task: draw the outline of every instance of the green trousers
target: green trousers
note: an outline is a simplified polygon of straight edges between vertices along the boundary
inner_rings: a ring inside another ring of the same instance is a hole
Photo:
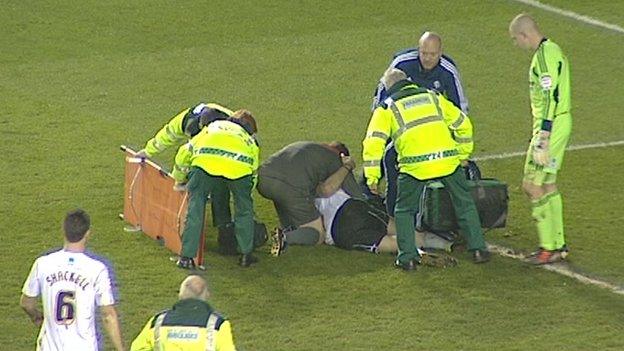
[[[414,216],[420,210],[422,194],[425,186],[429,180],[419,180],[408,174],[400,173],[398,179],[398,191],[395,212],[398,245],[399,249],[397,258],[401,264],[419,258],[416,246],[414,233],[415,229]],[[452,174],[436,179],[443,183],[450,195],[458,223],[467,240],[469,250],[485,249],[486,247],[477,210],[469,190],[467,181],[463,172],[459,166]]]
[[[232,217],[230,209],[230,190],[226,187],[215,187],[210,195],[211,205],[212,221],[214,227],[220,227],[224,226],[228,224],[232,221]]]
[[[216,224],[227,219],[216,217],[227,212],[220,207],[227,206],[229,214],[229,203],[222,203],[224,192],[231,193],[234,199],[235,212],[234,217],[235,231],[238,244],[243,254],[250,253],[253,249],[253,233],[254,229],[253,214],[253,202],[252,198],[253,180],[251,175],[235,179],[230,179],[218,176],[212,176],[199,167],[193,167],[189,174],[188,190],[189,194],[189,202],[182,239],[181,257],[196,257],[204,224],[205,208],[208,194],[218,194],[219,201],[213,203],[213,214]]]

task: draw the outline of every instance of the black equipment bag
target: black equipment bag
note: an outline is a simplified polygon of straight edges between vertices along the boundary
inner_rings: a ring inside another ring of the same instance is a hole
[[[488,178],[477,180],[467,180],[480,218],[482,228],[500,228],[505,227],[508,209],[508,195],[507,184],[495,179]],[[433,232],[443,232],[454,231],[459,229],[450,196],[440,181],[433,181],[426,185],[421,203],[423,204],[422,213],[422,225],[423,229]]]
[[[217,239],[218,247],[217,251],[223,255],[236,255],[240,252],[235,234],[234,223],[229,223],[222,227],[218,228],[218,235]],[[265,224],[254,220],[254,248],[257,248],[265,244],[268,238],[267,228]]]

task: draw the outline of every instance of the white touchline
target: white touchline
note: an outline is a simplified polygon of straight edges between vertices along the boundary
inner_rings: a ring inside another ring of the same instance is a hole
[[[620,26],[612,24],[587,16],[579,14],[575,12],[559,8],[533,0],[511,0],[513,1],[538,8],[564,16],[588,24],[608,29],[624,35],[624,28]],[[539,266],[545,269],[575,279],[583,283],[598,286],[609,290],[617,294],[624,295],[624,287],[591,277],[572,271],[568,266],[559,264]],[[517,253],[512,249],[493,244],[488,244],[488,249],[502,256],[520,260],[524,262],[527,260],[525,256]],[[624,145],[624,140],[618,141],[587,144],[569,146],[566,150],[578,150],[594,148],[600,148],[613,146]],[[478,161],[498,159],[504,159],[522,156],[526,155],[526,151],[520,151],[490,155],[486,155],[474,158]]]
[[[607,289],[616,294],[624,295],[624,287],[595,278],[590,277],[573,271],[565,264],[547,264],[539,266],[539,267],[577,280],[583,283],[592,285]],[[493,244],[488,244],[488,249],[492,252],[494,252],[504,257],[516,259],[527,262],[527,258],[522,254],[517,253],[512,249]]]
[[[568,17],[581,22],[600,27],[608,29],[619,33],[624,35],[624,28],[620,26],[601,21],[592,17],[579,14],[575,12],[555,7],[551,5],[545,4],[535,0],[511,0],[517,2],[538,8],[561,15],[562,16]]]
[[[624,145],[624,140],[620,140],[618,141],[606,142],[586,144],[574,145],[569,146],[566,150],[579,150],[596,148],[600,148]],[[522,156],[526,155],[526,151],[521,151],[517,152],[501,153],[499,154],[487,155],[475,157],[474,160],[479,161],[499,159],[504,159]]]
[[[559,264],[554,264],[550,265],[541,265],[542,268],[577,280],[583,283],[592,285],[607,289],[616,294],[624,295],[624,287],[578,273],[571,270],[568,266]],[[513,249],[493,244],[488,244],[489,250],[502,256],[520,260],[526,262],[526,256],[516,253]],[[575,145],[569,146],[566,150],[579,150],[624,145],[624,140],[598,143]],[[503,159],[524,156],[527,152],[511,152],[492,155],[487,155],[474,158],[478,161],[498,159]]]

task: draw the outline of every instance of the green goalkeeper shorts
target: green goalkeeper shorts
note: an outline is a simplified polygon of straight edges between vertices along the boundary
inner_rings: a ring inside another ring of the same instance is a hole
[[[572,128],[572,119],[570,114],[566,113],[556,117],[553,123],[552,132],[550,137],[549,152],[551,159],[550,165],[542,166],[535,164],[533,157],[533,146],[537,140],[538,135],[535,134],[528,149],[524,169],[524,176],[523,181],[531,183],[535,185],[552,184],[556,183],[556,177],[558,172],[561,168],[563,162],[565,150],[568,144]]]

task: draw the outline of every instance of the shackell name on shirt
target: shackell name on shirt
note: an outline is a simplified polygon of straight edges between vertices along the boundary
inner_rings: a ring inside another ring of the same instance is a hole
[[[83,277],[78,273],[66,270],[67,271],[60,271],[51,274],[46,277],[46,282],[51,286],[58,282],[65,281],[74,283],[84,290],[90,283],[88,282],[86,277]]]

